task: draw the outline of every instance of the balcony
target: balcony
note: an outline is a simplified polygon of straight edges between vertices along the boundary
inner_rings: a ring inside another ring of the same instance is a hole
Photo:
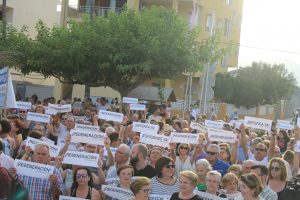
[[[77,9],[73,7],[69,7],[68,12],[68,18],[82,18],[83,15],[91,15],[91,12],[93,16],[108,16],[106,15],[110,12],[120,13],[122,10],[122,8],[120,7],[109,7],[91,6],[79,6],[79,8]]]

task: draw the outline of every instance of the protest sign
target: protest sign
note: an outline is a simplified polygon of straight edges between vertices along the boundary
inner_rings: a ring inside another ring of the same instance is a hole
[[[244,120],[231,120],[229,124],[230,126],[234,126],[235,124],[235,128],[239,129],[240,127],[244,122]]]
[[[295,152],[300,152],[300,140],[298,140],[294,149]]]
[[[137,98],[123,97],[123,99],[122,103],[135,104],[139,103],[138,102],[138,99]]]
[[[116,178],[109,178],[105,179],[105,184],[108,185],[116,185],[120,184],[120,180],[119,177],[114,177]],[[137,176],[134,176],[130,179],[133,181],[137,179]]]
[[[110,149],[112,153],[112,155],[116,155],[115,154],[118,148],[110,147]],[[104,154],[103,154],[106,158],[108,156],[107,151],[106,147],[105,149],[104,147]]]
[[[57,113],[57,111],[52,109],[48,107],[45,107],[45,114],[52,115],[56,115]]]
[[[77,122],[78,121],[85,120],[86,118],[86,116],[73,116]]]
[[[300,129],[300,118],[297,118],[297,125]]]
[[[55,145],[51,143],[49,143],[46,141],[39,140],[31,137],[27,137],[26,142],[26,146],[30,146],[32,150],[34,150],[36,145],[42,143],[42,144],[46,144],[49,148],[49,152],[51,157],[56,157],[58,156],[60,151],[60,147]]]
[[[102,119],[109,121],[112,121],[121,123],[123,120],[123,114],[121,113],[107,111],[101,110],[99,112],[99,118]]]
[[[193,191],[198,195],[205,200],[227,200],[227,198],[218,197],[218,196],[205,192],[199,191],[196,189]]]
[[[132,129],[132,131],[136,132],[147,133],[157,133],[159,129],[159,126],[158,125],[143,123],[137,122],[133,122]]]
[[[37,113],[32,112],[28,112],[27,115],[27,120],[30,121],[40,122],[50,124],[50,115]]]
[[[290,123],[290,122],[282,120],[277,120],[277,128],[287,130],[291,130],[295,127],[291,124]]]
[[[146,144],[154,145],[156,146],[165,147],[169,148],[170,138],[170,137],[164,135],[160,135],[151,133],[141,133],[140,138],[140,142]]]
[[[8,67],[6,67],[0,70],[0,109],[9,108],[16,108],[17,106],[16,104],[15,95],[12,82],[11,75],[10,75]]]
[[[86,199],[76,197],[62,196],[61,194],[59,197],[59,200],[84,200]]]
[[[198,144],[199,136],[198,134],[185,133],[181,133],[173,132],[171,134],[171,138],[170,142],[173,143],[177,143],[194,144]]]
[[[272,120],[265,119],[252,117],[246,116],[244,120],[244,124],[246,127],[250,127],[256,129],[264,130],[267,131],[271,131],[272,125]]]
[[[62,138],[58,137],[57,143],[57,147],[58,146],[61,148],[63,148],[65,144],[65,138]],[[68,147],[68,150],[71,151],[77,151],[76,145],[78,144],[74,142],[71,142]]]
[[[155,194],[150,194],[149,200],[169,200],[171,197],[171,195],[167,195]]]
[[[95,132],[93,131],[98,131],[100,130],[99,126],[95,126],[80,124],[75,124],[75,129],[78,130],[86,131],[90,131]]]
[[[143,111],[147,108],[146,107],[144,104],[130,104],[130,110]]]
[[[132,192],[129,190],[124,189],[119,187],[107,185],[102,185],[101,190],[102,188],[102,193],[103,191],[106,195],[111,197],[114,198],[121,200],[127,200],[133,197],[134,196]]]
[[[72,129],[70,133],[71,135],[71,142],[78,143],[83,143],[99,145],[104,145],[104,140],[106,136],[106,133],[101,133],[97,131],[84,131],[80,130]]]
[[[223,121],[219,121],[205,120],[205,126],[210,128],[214,128],[221,129],[223,128],[224,122]]]
[[[207,132],[207,128],[203,125],[198,123],[192,122],[191,121],[190,128],[197,130],[198,130],[202,133],[206,133]]]
[[[14,165],[16,169],[17,173],[18,174],[33,177],[44,179],[48,179],[51,174],[53,174],[54,169],[55,167],[53,166],[36,163],[23,160],[19,160],[17,158],[14,162]]]
[[[20,109],[29,110],[31,109],[32,104],[33,103],[29,102],[16,101],[16,108]]]
[[[226,142],[230,143],[234,143],[236,140],[236,133],[235,135],[232,131],[228,131],[220,129],[209,128],[208,131],[208,136],[211,141]]]
[[[64,156],[64,159],[62,163],[67,164],[78,165],[83,166],[98,167],[98,163],[99,155],[94,153],[90,153],[75,151],[67,151]]]
[[[60,105],[58,104],[50,104],[49,102],[48,107],[53,110],[54,110],[58,113],[66,113],[71,112],[72,108],[71,109],[71,104]]]

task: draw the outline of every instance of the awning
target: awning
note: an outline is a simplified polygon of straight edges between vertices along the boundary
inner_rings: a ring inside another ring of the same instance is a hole
[[[160,102],[161,100],[159,94],[159,89],[158,87],[146,86],[140,86],[129,92],[127,96],[130,97],[137,98],[141,100],[152,101]],[[161,89],[163,93],[163,100],[164,102],[168,101],[171,102],[175,102],[177,101],[173,90],[172,88],[161,88]]]

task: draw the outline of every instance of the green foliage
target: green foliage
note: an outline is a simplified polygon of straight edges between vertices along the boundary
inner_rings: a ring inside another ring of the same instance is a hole
[[[108,86],[118,91],[124,95],[148,79],[153,77],[162,78],[174,78],[181,75],[184,71],[193,73],[201,70],[203,65],[209,61],[213,62],[222,54],[222,50],[215,50],[218,42],[217,36],[204,41],[197,41],[198,31],[197,29],[190,31],[187,22],[178,16],[174,11],[163,8],[152,7],[151,9],[146,9],[141,12],[137,12],[126,8],[119,14],[110,12],[107,17],[95,17],[91,22],[86,16],[81,23],[74,22],[70,22],[67,28],[63,27],[57,27],[49,28],[41,21],[37,23],[36,27],[37,35],[33,40],[23,32],[14,32],[17,39],[11,43],[10,49],[12,53],[14,61],[18,63],[17,67],[23,74],[27,74],[31,72],[37,72],[42,74],[46,77],[53,76],[58,78],[63,82],[75,84],[84,84],[90,86]]]
[[[247,67],[237,70],[236,74],[231,74],[227,73],[223,74],[217,74],[216,80],[216,84],[214,88],[215,96],[220,101],[233,104],[237,106],[237,107],[244,106],[248,108],[259,105],[270,104],[278,103],[281,100],[288,99],[292,94],[296,86],[296,81],[293,74],[288,72],[283,64],[276,64],[272,66],[268,64],[261,62],[254,62],[251,67]]]

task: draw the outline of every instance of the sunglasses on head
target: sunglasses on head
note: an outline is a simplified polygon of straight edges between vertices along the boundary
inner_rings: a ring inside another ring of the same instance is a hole
[[[217,152],[212,152],[208,151],[205,153],[212,155],[213,156],[217,154]]]
[[[175,165],[173,164],[169,164],[164,166],[169,169],[170,168],[175,168]]]

